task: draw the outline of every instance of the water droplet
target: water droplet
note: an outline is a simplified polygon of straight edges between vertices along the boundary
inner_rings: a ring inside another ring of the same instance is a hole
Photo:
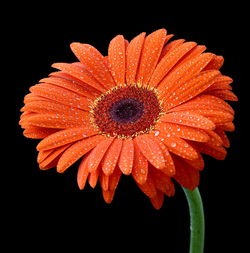
[[[169,137],[171,136],[169,132],[166,136]]]
[[[176,147],[176,143],[174,141],[172,144],[171,142],[171,147]]]
[[[158,131],[155,131],[154,135],[157,136],[161,133],[157,130]]]
[[[145,174],[146,173],[144,169],[142,169],[140,170],[141,174]]]

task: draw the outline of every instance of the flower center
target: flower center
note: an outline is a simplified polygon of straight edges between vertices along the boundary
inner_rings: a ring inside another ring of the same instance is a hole
[[[98,98],[94,102],[91,109],[92,121],[93,125],[98,129],[100,133],[110,136],[116,136],[124,138],[133,137],[150,131],[154,126],[160,115],[161,109],[155,90],[149,89],[147,87],[131,86],[118,86],[104,93]]]
[[[109,112],[111,117],[115,122],[122,123],[129,123],[134,122],[140,118],[142,116],[144,107],[142,102],[139,101],[133,98],[125,98],[114,103],[110,109]]]

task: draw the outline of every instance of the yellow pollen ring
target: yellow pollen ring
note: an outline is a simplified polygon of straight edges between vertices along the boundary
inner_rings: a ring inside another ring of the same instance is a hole
[[[154,87],[145,86],[141,83],[136,83],[134,84],[128,84],[118,85],[110,89],[96,98],[90,106],[90,122],[99,134],[104,135],[107,137],[118,138],[123,139],[134,138],[139,135],[144,134],[146,134],[155,129],[155,125],[159,120],[161,116],[165,114],[165,113],[162,106],[163,101],[159,98],[159,91]],[[116,132],[109,133],[103,132],[100,128],[96,123],[95,116],[95,110],[97,106],[107,95],[111,94],[115,91],[126,88],[127,87],[135,87],[135,86],[140,89],[141,88],[146,89],[144,90],[152,91],[157,99],[160,111],[157,118],[155,119],[151,125],[143,130],[139,131],[136,132],[130,135],[117,134]]]

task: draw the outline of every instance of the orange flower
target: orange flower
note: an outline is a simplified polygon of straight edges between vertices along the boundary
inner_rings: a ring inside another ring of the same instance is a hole
[[[223,64],[223,57],[210,53],[204,53],[207,47],[198,45],[194,42],[186,42],[182,39],[169,42],[173,35],[167,35],[166,29],[160,29],[147,36],[143,32],[129,42],[121,34],[112,39],[109,45],[108,56],[104,56],[90,44],[72,43],[70,47],[80,62],[68,63],[57,63],[51,66],[59,70],[30,88],[31,93],[25,96],[20,123],[27,138],[44,139],[37,145],[39,168],[45,170],[56,166],[58,172],[62,173],[76,161],[82,158],[78,171],[77,179],[80,190],[84,188],[87,180],[94,189],[99,179],[105,201],[109,204],[112,200],[121,175],[132,175],[137,185],[150,199],[154,207],[158,209],[162,206],[164,195],[174,196],[173,179],[183,186],[191,190],[199,185],[199,171],[203,169],[204,163],[201,153],[209,155],[220,160],[226,157],[225,147],[230,147],[225,131],[233,131],[234,110],[224,100],[236,101],[237,97],[231,91],[232,78],[221,74],[219,70]]]

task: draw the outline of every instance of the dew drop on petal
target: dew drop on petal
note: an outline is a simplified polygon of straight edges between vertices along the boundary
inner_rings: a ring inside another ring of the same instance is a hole
[[[174,142],[172,142],[171,145],[171,147],[174,147],[172,148],[176,147],[176,143]]]
[[[161,133],[157,130],[158,131],[155,131],[154,135],[157,136]]]

